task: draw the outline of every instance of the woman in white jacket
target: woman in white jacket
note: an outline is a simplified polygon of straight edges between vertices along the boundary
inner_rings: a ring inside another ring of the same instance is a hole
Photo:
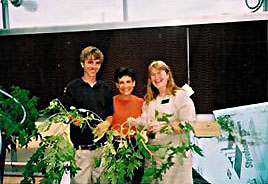
[[[171,125],[177,130],[178,124],[182,121],[193,123],[196,117],[194,104],[193,103],[186,91],[176,85],[173,78],[171,71],[168,65],[162,61],[153,61],[148,68],[148,77],[147,92],[145,96],[145,101],[144,103],[142,116],[143,122],[147,122],[151,128],[150,130],[155,134],[155,138],[151,140],[151,144],[158,144],[172,142],[172,144],[178,146],[181,141],[178,135],[178,132],[170,134],[160,134],[159,132],[161,128],[161,123],[156,121],[155,116],[155,112],[171,114],[173,115],[170,120]],[[165,174],[162,181],[159,183],[168,184],[166,183],[193,184],[192,177],[192,161],[191,152],[187,153],[187,158],[184,158],[182,163],[179,163],[178,159],[174,158],[175,163]]]

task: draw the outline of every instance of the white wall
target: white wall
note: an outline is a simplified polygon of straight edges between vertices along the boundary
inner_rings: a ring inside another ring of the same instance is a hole
[[[35,1],[38,9],[34,12],[27,11],[23,6],[15,7],[10,4],[9,2],[10,28],[43,27],[50,26],[73,25],[88,24],[108,22],[119,22],[123,21],[123,0],[25,0],[25,2],[30,1]],[[203,16],[232,15],[239,15],[252,12],[246,7],[245,0],[126,0],[127,2],[128,21],[133,21],[159,19],[173,19],[193,18]],[[0,29],[3,28],[2,17],[0,23]],[[262,8],[258,12],[263,12]],[[0,12],[2,16],[2,8]]]
[[[207,16],[229,14],[243,14],[251,11],[246,7],[244,0],[144,0],[135,0],[133,1],[129,1],[129,10],[131,19],[136,20],[142,19],[159,18],[173,18],[194,17]]]

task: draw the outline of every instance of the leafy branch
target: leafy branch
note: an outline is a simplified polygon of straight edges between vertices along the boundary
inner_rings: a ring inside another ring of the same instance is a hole
[[[147,183],[153,180],[162,180],[164,173],[174,165],[173,159],[175,156],[182,161],[186,156],[186,151],[191,150],[202,156],[202,150],[190,141],[189,132],[193,130],[190,124],[186,122],[180,122],[175,129],[170,123],[170,119],[173,115],[156,113],[157,119],[163,126],[160,132],[165,134],[178,133],[178,138],[182,141],[180,146],[175,146],[169,143],[159,145],[151,144],[148,135],[148,126],[144,124],[137,125],[136,131],[129,128],[127,132],[123,131],[125,125],[132,126],[136,123],[134,118],[129,118],[121,127],[121,131],[108,130],[105,135],[107,139],[103,148],[103,155],[101,159],[95,158],[96,167],[101,165],[105,167],[102,174],[107,182],[114,184],[117,183],[130,183],[134,175],[134,170],[142,166],[145,158],[147,165],[142,179],[142,183]],[[46,178],[40,182],[46,184],[60,180],[65,172],[69,172],[73,177],[79,169],[75,163],[74,157],[75,151],[69,139],[69,126],[71,123],[83,129],[85,126],[89,126],[95,132],[96,129],[91,127],[89,122],[93,120],[102,121],[94,112],[84,109],[77,109],[72,106],[68,112],[58,99],[54,99],[47,108],[40,112],[49,117],[37,127],[40,132],[48,132],[55,124],[59,126],[56,132],[41,139],[40,145],[27,163],[23,174],[24,178],[21,183],[29,183],[34,182],[34,173],[43,173]],[[137,143],[133,143],[129,137],[133,137]],[[96,137],[95,144],[101,137]],[[121,139],[114,139],[119,136]],[[176,129],[180,130],[177,133]]]
[[[56,181],[60,181],[65,171],[69,171],[71,176],[74,176],[79,168],[76,166],[74,158],[75,151],[70,143],[61,135],[57,135],[55,136],[48,136],[43,139],[40,144],[36,151],[31,157],[26,166],[23,174],[24,178],[20,183],[26,184],[31,183],[35,183],[34,174],[37,173],[42,173],[45,177],[45,179],[41,181],[41,184],[50,184]]]
[[[181,164],[183,163],[183,159],[186,158],[186,152],[191,150],[201,156],[203,156],[202,151],[200,147],[192,143],[190,139],[190,132],[194,130],[190,123],[182,121],[178,123],[175,129],[173,124],[172,126],[170,118],[174,115],[172,114],[160,113],[156,111],[155,114],[155,118],[162,124],[162,128],[160,129],[160,133],[165,134],[171,134],[178,133],[178,138],[181,142],[179,146],[176,146],[169,143],[158,145],[153,145],[154,154],[152,154],[152,157],[147,157],[150,161],[145,171],[143,176],[142,183],[149,183],[153,180],[162,180],[164,175],[167,171],[169,169],[175,164],[173,160],[174,157],[177,157]],[[158,154],[155,153],[158,152]]]
[[[38,115],[37,104],[38,98],[34,96],[30,97],[30,91],[14,86],[12,86],[9,91],[10,91],[10,95],[1,89],[0,98],[0,128],[3,129],[7,137],[14,136],[18,138],[19,145],[22,147],[27,146],[30,141],[34,138],[37,139],[40,135],[35,125],[35,121],[38,119]],[[25,118],[24,121],[21,120]],[[24,115],[25,112],[25,116]]]
[[[90,126],[89,121],[101,119],[95,113],[88,110],[82,109],[77,109],[72,106],[68,112],[58,99],[53,99],[50,103],[48,107],[39,112],[41,112],[43,116],[48,116],[38,127],[39,132],[49,132],[54,125],[58,126],[55,131],[51,133],[51,135],[41,138],[41,141],[36,151],[31,157],[26,166],[23,174],[24,178],[20,183],[29,183],[34,182],[34,173],[42,173],[46,178],[40,182],[43,184],[49,184],[55,181],[60,181],[64,173],[65,172],[69,172],[72,177],[75,175],[80,168],[76,165],[74,157],[75,155],[75,151],[72,144],[69,139],[69,125],[72,123],[77,126],[83,129],[86,126]],[[83,114],[87,115],[84,118]]]
[[[234,123],[232,119],[231,120],[231,115],[221,115],[223,116],[219,116],[216,121],[219,123],[221,129],[227,132],[228,134],[228,140],[233,140],[233,141],[235,140],[234,131]]]
[[[149,183],[155,180],[162,180],[164,173],[174,165],[173,159],[176,155],[182,161],[186,157],[186,153],[189,149],[202,156],[202,150],[190,141],[190,133],[193,129],[190,123],[184,122],[179,123],[177,128],[181,134],[178,134],[178,138],[182,141],[180,146],[175,146],[170,143],[162,144],[151,144],[148,135],[148,126],[146,123],[138,125],[135,132],[132,130],[128,129],[129,131],[123,134],[124,125],[126,124],[130,125],[135,124],[135,119],[130,118],[122,125],[120,131],[109,130],[107,133],[107,140],[104,147],[104,154],[101,160],[97,160],[96,165],[102,162],[104,169],[103,175],[108,183],[130,183],[134,175],[134,170],[141,166],[144,159],[146,160],[146,168],[142,179],[142,183]],[[164,113],[160,114],[157,110],[155,113],[155,117],[159,123],[163,125],[159,132],[163,134],[168,134],[175,133],[176,129],[170,124],[170,118],[174,115]],[[129,137],[133,137],[134,134],[136,145],[133,146]],[[117,137],[121,137],[121,139],[114,140],[115,135]]]

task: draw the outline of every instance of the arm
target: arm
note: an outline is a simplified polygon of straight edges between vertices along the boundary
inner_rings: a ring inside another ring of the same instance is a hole
[[[184,90],[177,92],[175,98],[175,107],[177,115],[178,121],[184,121],[190,123],[192,126],[195,121],[196,117],[196,114],[194,104],[190,97],[187,94]],[[172,122],[172,126],[177,130],[178,124],[180,122],[174,121],[176,122]]]
[[[110,127],[113,120],[113,103],[113,99],[112,94],[109,88],[107,86],[104,97],[105,99],[105,108],[106,106],[105,112],[105,116],[106,116],[105,120],[98,124],[96,128],[96,134],[94,134],[98,137],[103,135],[109,128]]]
[[[104,120],[107,121],[111,124],[113,119],[113,116],[109,116]]]
[[[195,122],[196,117],[196,113],[194,104],[192,100],[187,94],[186,92],[182,92],[184,93],[177,99],[181,101],[181,105],[180,106],[177,102],[176,105],[176,110],[178,114],[178,117],[180,121],[186,121],[192,124]]]
[[[108,131],[110,126],[112,122],[112,116],[108,116],[105,120],[98,124],[96,128],[95,136],[99,137],[103,135],[106,131]]]

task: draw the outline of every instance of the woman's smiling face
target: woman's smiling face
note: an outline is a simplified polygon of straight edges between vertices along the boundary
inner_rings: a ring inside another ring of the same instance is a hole
[[[127,75],[124,76],[120,78],[118,78],[118,82],[116,82],[116,86],[118,89],[120,93],[121,94],[127,96],[131,95],[133,91],[135,85],[135,81],[133,81],[131,77]]]
[[[153,67],[151,70],[150,74],[150,78],[153,85],[160,91],[165,90],[169,76],[166,72],[165,70],[157,69]]]

